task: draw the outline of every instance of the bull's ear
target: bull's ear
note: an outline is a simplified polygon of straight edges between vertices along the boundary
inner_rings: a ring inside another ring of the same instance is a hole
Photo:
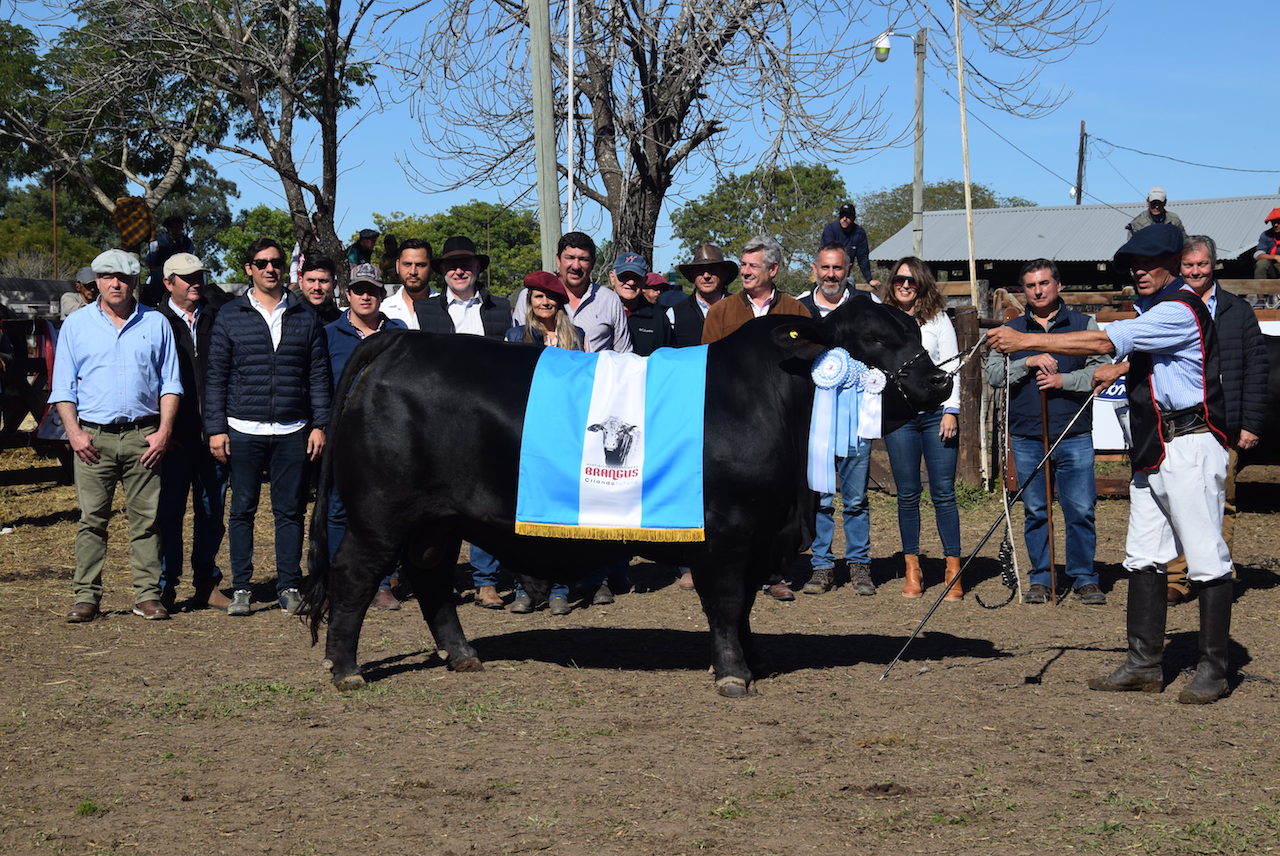
[[[775,328],[772,332],[775,343],[791,356],[808,361],[815,359],[832,346],[832,340],[826,326],[811,318],[801,318],[797,316],[791,323]]]

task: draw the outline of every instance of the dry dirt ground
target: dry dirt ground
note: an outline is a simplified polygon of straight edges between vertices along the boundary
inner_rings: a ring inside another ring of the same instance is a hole
[[[1231,696],[1207,708],[1178,705],[1176,693],[1195,657],[1196,606],[1179,606],[1169,615],[1168,688],[1162,695],[1090,693],[1084,681],[1115,666],[1121,655],[1126,584],[1119,572],[1127,503],[1099,502],[1099,552],[1109,604],[980,608],[973,598],[941,607],[887,681],[880,674],[933,601],[900,598],[891,498],[873,500],[876,597],[855,597],[846,586],[788,604],[759,600],[752,620],[772,672],[745,701],[720,699],[707,672],[709,637],[695,596],[676,589],[669,569],[640,563],[632,569],[637,589],[608,607],[519,616],[460,605],[464,625],[488,666],[481,674],[452,674],[440,662],[412,601],[400,612],[370,615],[360,653],[371,685],[348,695],[332,689],[302,626],[264,601],[248,619],[205,610],[150,624],[130,614],[123,519],[114,522],[104,619],[82,626],[65,624],[76,508],[70,487],[0,488],[0,520],[18,528],[0,539],[0,854],[735,854],[1268,853],[1280,849],[1280,783],[1276,719],[1279,672],[1276,498],[1273,485],[1249,490],[1235,545],[1241,572],[1231,655],[1240,677]],[[987,601],[1003,600],[992,541],[967,576]],[[969,503],[962,513],[967,544],[973,544],[998,513],[998,500]],[[0,468],[30,466],[29,451],[0,456]],[[936,585],[942,565],[934,556],[925,571]]]

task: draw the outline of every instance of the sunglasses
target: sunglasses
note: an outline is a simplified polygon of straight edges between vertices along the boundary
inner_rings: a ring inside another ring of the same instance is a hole
[[[914,277],[910,276],[897,275],[892,278],[892,285],[896,287],[901,286],[908,286],[914,289],[917,285],[917,281]]]
[[[250,263],[253,267],[259,270],[263,270],[269,266],[279,269],[283,269],[285,265],[282,258],[275,257],[267,259],[253,259]]]
[[[361,296],[372,296],[381,297],[385,294],[385,290],[380,287],[364,284],[356,284],[348,286],[347,292],[351,294]]]

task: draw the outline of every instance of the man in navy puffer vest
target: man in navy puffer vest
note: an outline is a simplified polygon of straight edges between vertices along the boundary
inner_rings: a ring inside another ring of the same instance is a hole
[[[301,558],[308,460],[317,460],[323,449],[331,399],[330,367],[322,321],[310,306],[290,295],[285,285],[286,260],[282,247],[270,238],[260,238],[249,246],[244,267],[253,285],[245,294],[222,307],[215,322],[208,361],[206,426],[212,455],[229,467],[231,490],[228,535],[234,594],[227,614],[242,616],[250,613],[254,525],[264,468],[268,473],[275,527],[276,587],[280,607],[291,614],[300,608]]]

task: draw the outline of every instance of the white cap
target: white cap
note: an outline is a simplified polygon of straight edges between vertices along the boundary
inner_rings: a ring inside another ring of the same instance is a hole
[[[1167,197],[1166,192],[1164,188],[1159,186],[1153,186],[1150,190],[1147,196],[1147,202],[1156,201],[1167,202]]]

